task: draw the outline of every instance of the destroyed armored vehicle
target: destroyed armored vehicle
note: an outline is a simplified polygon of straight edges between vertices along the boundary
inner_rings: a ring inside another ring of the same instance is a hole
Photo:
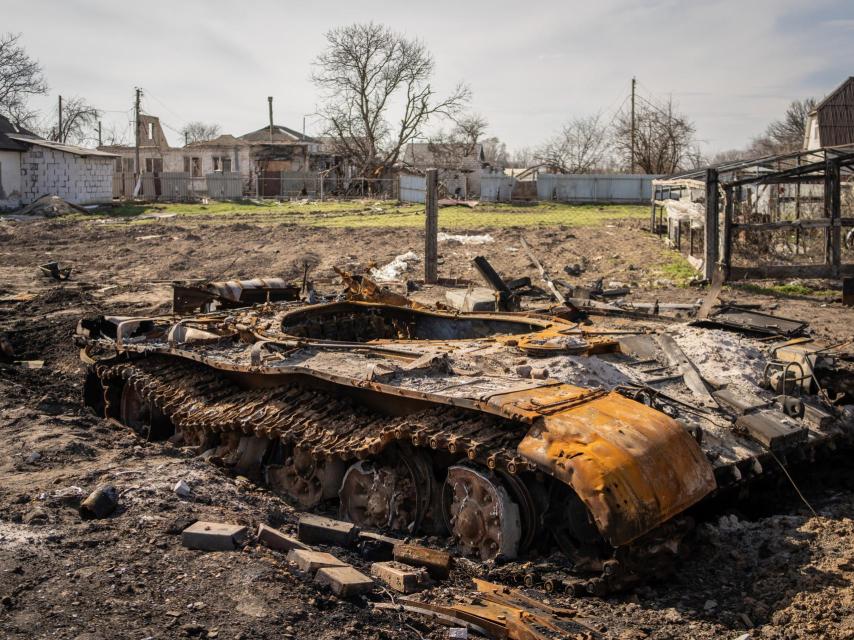
[[[140,318],[99,317],[80,321],[77,339],[88,368],[84,401],[99,414],[120,421],[147,439],[169,439],[241,474],[261,480],[301,508],[314,509],[337,502],[340,517],[370,530],[451,535],[461,552],[484,559],[515,558],[556,543],[574,566],[600,571],[611,562],[650,567],[673,554],[691,524],[685,511],[723,487],[740,485],[777,468],[776,461],[810,458],[819,445],[851,433],[851,368],[844,355],[805,338],[782,339],[775,345],[717,329],[637,321],[580,323],[566,306],[547,313],[451,313],[427,308],[349,299],[317,304],[283,301],[193,315]],[[749,362],[753,374],[728,383],[705,376],[683,349],[707,335],[709,351],[731,350],[735,361]]]

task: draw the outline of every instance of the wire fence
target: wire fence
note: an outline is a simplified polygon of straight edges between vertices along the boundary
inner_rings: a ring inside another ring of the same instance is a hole
[[[372,178],[353,178],[316,174],[299,174],[287,172],[265,172],[247,176],[234,172],[216,172],[196,177],[187,172],[161,172],[157,173],[143,173],[140,177],[130,173],[115,173],[113,179],[113,197],[120,199],[142,199],[150,201],[192,202],[204,198],[227,200],[234,199],[299,199],[303,198],[320,199],[328,198],[343,199],[373,198],[378,199],[398,199],[400,192],[397,178],[376,179]]]

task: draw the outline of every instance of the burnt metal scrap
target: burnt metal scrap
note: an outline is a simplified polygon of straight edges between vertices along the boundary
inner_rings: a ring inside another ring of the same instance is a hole
[[[428,309],[365,279],[342,273],[351,299],[318,304],[295,301],[273,302],[190,315],[143,318],[100,317],[81,321],[77,339],[89,368],[84,390],[86,403],[106,417],[119,420],[148,439],[168,438],[246,476],[262,480],[306,510],[337,500],[340,517],[368,530],[450,535],[462,553],[484,559],[511,559],[556,545],[566,554],[568,567],[593,573],[587,589],[598,594],[629,583],[638,570],[668,566],[691,527],[686,511],[721,489],[739,485],[775,469],[777,461],[809,459],[821,445],[851,435],[852,372],[843,345],[824,346],[805,337],[770,350],[763,390],[756,387],[756,398],[707,379],[667,332],[671,324],[601,325],[581,324],[556,313],[449,313]],[[613,372],[608,384],[584,384],[585,370]],[[583,372],[571,381],[549,373],[569,363]],[[518,365],[529,357],[541,359],[537,367]]]
[[[236,280],[215,282],[203,281],[186,282],[182,281],[173,282],[173,312],[178,313],[208,312],[223,309],[238,308],[265,302],[294,301],[300,299],[301,287],[290,283],[280,278],[257,278],[249,280]]]

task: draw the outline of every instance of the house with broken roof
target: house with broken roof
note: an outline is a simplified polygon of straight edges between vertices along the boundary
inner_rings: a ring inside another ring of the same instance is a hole
[[[487,161],[483,144],[479,143],[474,144],[455,142],[411,142],[405,148],[401,163],[403,172],[420,174],[430,168],[438,169],[440,183],[445,189],[448,195],[461,198],[480,197],[480,180],[482,176],[501,172],[503,170],[495,168]]]
[[[847,79],[819,103],[815,107],[808,116],[805,129],[804,150],[813,150],[830,147],[854,145],[854,76]]]
[[[111,153],[45,140],[34,133],[14,124],[0,115],[0,209],[15,209],[31,203],[44,195],[56,195],[73,204],[91,204],[111,201],[115,156]]]
[[[152,199],[162,197],[180,199],[204,195],[217,198],[233,198],[249,195],[273,197],[314,192],[318,172],[339,168],[344,164],[322,141],[281,125],[272,124],[237,137],[226,133],[210,140],[193,142],[181,147],[170,147],[157,116],[140,115],[138,128],[140,176],[135,165],[137,149],[129,145],[102,146],[98,148],[121,156],[116,162],[117,174],[115,196],[127,197],[137,194]]]

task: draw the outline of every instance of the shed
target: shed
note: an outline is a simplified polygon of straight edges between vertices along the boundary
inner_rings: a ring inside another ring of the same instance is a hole
[[[854,144],[854,75],[845,81],[818,104],[808,117],[805,129],[804,149],[809,150],[850,145]]]

